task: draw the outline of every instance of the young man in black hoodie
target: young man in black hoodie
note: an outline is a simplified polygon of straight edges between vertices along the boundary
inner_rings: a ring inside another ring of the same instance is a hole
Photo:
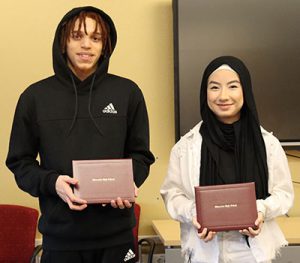
[[[149,149],[149,131],[146,105],[141,91],[133,81],[107,73],[110,56],[116,44],[116,30],[110,17],[102,11],[93,7],[80,7],[72,10],[63,17],[57,28],[53,45],[53,59],[54,75],[31,85],[20,96],[15,114],[6,164],[14,174],[17,183],[20,188],[39,199],[41,214],[38,227],[43,236],[42,263],[91,262],[103,262],[107,263],[134,262],[132,229],[135,224],[133,205],[126,200],[112,200],[111,205],[87,205],[85,200],[75,197],[71,187],[78,183],[72,176],[72,160],[97,159],[132,158],[133,162],[134,180],[136,187],[140,186],[148,176],[150,166],[155,160]],[[40,162],[36,159],[39,154]]]

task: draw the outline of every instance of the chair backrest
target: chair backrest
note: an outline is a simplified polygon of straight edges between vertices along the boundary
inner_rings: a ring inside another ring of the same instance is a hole
[[[134,210],[136,222],[135,228],[134,226],[133,231],[135,246],[135,252],[136,258],[138,261],[139,257],[139,253],[138,240],[138,236],[139,222],[141,209],[139,204],[135,203],[134,206]]]
[[[16,205],[10,205],[0,204],[0,263],[9,262],[28,263],[33,253],[35,245],[35,241],[36,231],[38,216],[38,211],[32,208]]]

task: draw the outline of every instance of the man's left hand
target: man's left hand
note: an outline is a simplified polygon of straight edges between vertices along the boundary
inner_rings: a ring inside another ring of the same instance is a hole
[[[119,197],[115,200],[111,200],[111,206],[114,208],[124,209],[125,208],[130,208],[132,207],[132,203],[127,200],[123,200]],[[139,197],[138,196],[138,189],[136,185],[134,183],[135,198]]]

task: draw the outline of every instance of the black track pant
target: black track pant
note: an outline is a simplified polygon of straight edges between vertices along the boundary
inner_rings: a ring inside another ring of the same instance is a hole
[[[94,250],[65,251],[43,250],[41,261],[41,263],[133,263],[137,261],[134,250],[134,243],[128,243],[124,244],[118,246]]]

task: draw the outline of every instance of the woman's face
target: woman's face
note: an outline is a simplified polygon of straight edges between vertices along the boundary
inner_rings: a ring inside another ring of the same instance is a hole
[[[208,79],[207,90],[207,101],[208,105],[211,110],[220,121],[227,124],[231,124],[235,122],[240,119],[240,112],[244,102],[243,97],[243,91],[238,74],[231,70],[225,69],[221,69],[214,72],[210,75]]]

